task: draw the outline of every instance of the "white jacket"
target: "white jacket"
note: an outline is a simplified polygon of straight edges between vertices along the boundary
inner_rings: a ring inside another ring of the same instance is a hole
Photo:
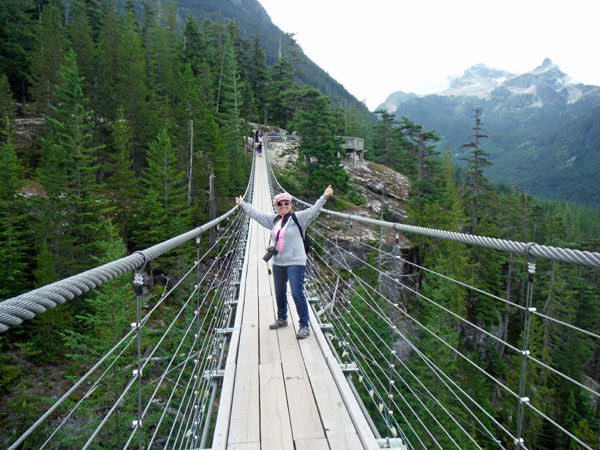
[[[295,223],[290,217],[287,223],[283,251],[274,256],[272,260],[274,265],[282,266],[301,265],[306,265],[306,256],[304,248],[304,242],[299,230]],[[271,230],[271,245],[274,245],[275,239],[274,229],[276,224],[275,219],[281,214],[269,214],[261,212],[248,203],[244,202],[241,206],[246,213],[264,227]],[[305,210],[295,212],[296,217],[301,227],[303,232],[306,232],[308,225],[317,217],[328,198],[324,195],[317,200],[313,206]]]

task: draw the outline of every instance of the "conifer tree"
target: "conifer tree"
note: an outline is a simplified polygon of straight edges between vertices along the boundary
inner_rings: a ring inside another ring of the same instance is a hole
[[[225,42],[225,54],[221,86],[221,95],[220,99],[221,103],[219,109],[223,124],[223,140],[230,165],[228,174],[231,190],[239,190],[243,184],[245,179],[244,166],[245,156],[243,139],[244,139],[244,125],[243,120],[240,115],[243,107],[242,88],[239,65],[236,59],[232,41],[228,36]]]
[[[10,125],[15,115],[14,106],[14,101],[10,90],[10,86],[6,75],[0,75],[0,143],[10,142],[11,138],[10,135]]]
[[[202,70],[202,66],[206,63],[206,43],[205,43],[201,32],[194,17],[189,14],[183,32],[184,39],[183,58],[183,63],[189,63],[195,75],[198,76]]]
[[[47,117],[51,130],[51,136],[44,140],[42,163],[38,170],[39,179],[48,196],[43,217],[45,223],[53,232],[49,239],[54,260],[63,263],[56,268],[60,278],[86,267],[91,263],[90,257],[95,254],[102,203],[97,195],[96,173],[98,169],[96,163],[98,148],[90,145],[92,137],[90,132],[93,127],[91,112],[84,109],[87,101],[83,94],[74,51],[70,50],[67,55],[67,61],[60,73],[63,82],[55,93],[59,107],[51,106],[52,114]]]
[[[166,11],[164,21],[164,44],[160,46],[163,48],[162,65],[161,83],[163,86],[164,95],[168,98],[172,105],[175,95],[176,86],[179,76],[178,60],[182,52],[181,37],[181,31],[177,19],[176,2],[171,0],[166,3]]]
[[[131,130],[125,118],[124,108],[120,108],[118,117],[113,126],[113,134],[114,140],[113,153],[109,155],[109,161],[104,165],[104,169],[108,174],[104,187],[105,196],[111,207],[115,222],[115,226],[119,227],[121,232],[120,236],[127,242],[135,225],[133,222],[137,204],[139,200],[139,180],[135,176],[132,166],[131,149]]]
[[[94,51],[93,66],[92,90],[90,96],[90,107],[94,112],[97,118],[95,123],[110,123],[116,119],[121,99],[119,87],[119,81],[121,69],[120,53],[121,39],[121,25],[112,1],[106,4],[104,11],[103,22],[97,44]]]
[[[92,36],[92,29],[88,22],[88,14],[86,6],[83,0],[75,1],[71,6],[72,12],[72,22],[69,29],[70,35],[71,47],[77,56],[77,60],[79,72],[83,78],[82,85],[83,94],[89,99],[92,94],[92,84],[94,80],[94,67],[95,45]]]
[[[30,93],[31,97],[38,102],[39,111],[43,113],[50,113],[52,105],[56,105],[55,86],[62,82],[60,75],[61,67],[66,63],[66,52],[67,46],[64,39],[62,21],[62,17],[57,7],[53,4],[48,4],[42,12],[42,18],[38,25],[35,36],[37,48],[31,57],[30,67],[31,75],[29,80],[31,84]]]
[[[480,118],[481,110],[477,105],[475,111],[475,127],[472,129],[476,132],[473,136],[474,142],[462,145],[461,147],[471,148],[470,152],[471,156],[459,158],[466,161],[470,178],[470,193],[472,202],[471,213],[471,234],[476,234],[479,211],[479,206],[485,198],[486,193],[489,191],[489,183],[483,173],[484,169],[494,164],[488,160],[489,154],[480,148],[480,139],[487,138],[488,136],[481,134],[482,128],[482,123]]]
[[[268,113],[264,123],[269,123],[285,127],[291,118],[291,112],[287,110],[284,104],[284,93],[289,90],[293,89],[293,69],[290,63],[286,59],[281,59],[271,68],[270,75],[270,81],[268,86],[267,105]]]
[[[28,79],[30,63],[29,57],[37,47],[34,37],[39,24],[39,7],[34,1],[10,0],[3,0],[0,4],[0,43],[0,66],[7,78],[17,100],[23,104],[27,102],[26,94],[28,86]]]
[[[75,367],[88,367],[108,352],[130,329],[130,325],[135,319],[135,297],[131,287],[130,278],[125,274],[99,287],[85,297],[85,305],[77,315],[82,327],[67,329],[61,332],[63,337],[65,350],[75,363]],[[93,397],[82,403],[82,409],[87,416],[94,417],[97,413],[97,403],[113,402],[117,400],[128,381],[122,375],[126,365],[135,362],[135,352],[126,352],[106,376],[107,383],[100,383]],[[107,240],[99,243],[101,257],[97,258],[97,265],[105,264],[124,257],[127,250],[123,241],[118,235],[118,228],[110,220],[106,223],[104,235],[108,236]],[[120,414],[116,414],[110,435],[102,443],[109,448],[121,448],[126,440],[128,428],[123,422],[132,413],[125,404]],[[81,443],[76,444],[68,441],[75,438],[68,436],[62,441],[65,446],[80,447]],[[112,356],[107,362],[111,364],[116,356]]]
[[[118,98],[122,101],[126,114],[126,118],[132,129],[132,146],[133,168],[137,175],[141,174],[147,145],[156,135],[156,120],[153,115],[154,109],[147,101],[148,91],[146,84],[146,65],[140,36],[137,32],[137,22],[134,14],[130,12],[126,16],[123,22],[122,37],[120,41],[119,54],[120,65]]]
[[[379,110],[374,113],[381,115],[381,120],[374,126],[373,133],[373,150],[367,153],[367,158],[377,163],[385,165],[407,176],[411,177],[415,172],[414,158],[410,151],[411,144],[405,139],[401,129],[397,126],[401,123],[395,120],[395,116],[384,110]]]
[[[248,70],[248,81],[256,100],[256,107],[261,120],[266,114],[267,90],[267,86],[269,70],[266,61],[266,55],[262,46],[260,34],[256,34],[251,38],[250,58]]]
[[[341,139],[336,134],[336,126],[332,111],[329,104],[329,98],[321,95],[310,102],[305,109],[300,112],[297,124],[297,130],[302,137],[299,149],[299,161],[306,161],[300,166],[307,176],[304,181],[304,186],[312,197],[318,195],[330,184],[341,193],[346,193],[348,189],[349,174],[345,171],[336,153],[340,151]]]
[[[24,176],[25,172],[17,158],[15,146],[9,141],[0,144],[0,277],[3,281],[0,285],[0,299],[5,299],[22,293],[28,286],[28,252],[30,244],[27,234],[26,212],[22,196],[18,193],[26,184]]]
[[[150,146],[148,157],[148,167],[143,176],[143,195],[139,217],[138,243],[144,247],[157,244],[173,236],[169,224],[172,219],[178,216],[188,218],[186,196],[186,190],[184,184],[184,173],[179,165],[179,161],[167,130],[165,128]]]
[[[399,125],[402,131],[407,138],[416,144],[417,158],[417,182],[419,183],[418,192],[421,196],[425,191],[424,183],[426,178],[437,178],[437,174],[434,168],[435,166],[431,161],[431,157],[439,155],[434,146],[429,146],[428,143],[440,141],[440,139],[433,130],[428,131],[424,131],[422,125],[415,124],[407,118],[403,117]]]
[[[300,67],[307,64],[307,61],[303,54],[294,37],[296,33],[286,33],[287,38],[288,36],[288,41],[284,43],[284,47],[286,58],[289,62],[292,68],[292,73],[293,85],[297,86],[300,77],[306,75],[306,72]]]
[[[357,104],[353,102],[350,107],[346,112],[346,121],[344,134],[347,136],[353,136],[365,139],[367,136],[369,130],[368,115],[368,109],[363,100],[360,109]]]

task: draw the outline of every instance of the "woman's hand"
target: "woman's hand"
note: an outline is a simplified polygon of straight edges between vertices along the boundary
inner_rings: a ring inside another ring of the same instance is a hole
[[[240,206],[243,202],[243,198],[240,196],[238,197],[236,197],[236,205]]]
[[[329,197],[333,194],[333,190],[330,184],[325,191],[324,195],[327,197]]]

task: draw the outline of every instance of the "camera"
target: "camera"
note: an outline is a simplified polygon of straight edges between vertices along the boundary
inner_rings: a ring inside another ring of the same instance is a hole
[[[274,256],[278,254],[278,250],[273,246],[267,248],[267,251],[263,258],[264,261],[267,262]]]

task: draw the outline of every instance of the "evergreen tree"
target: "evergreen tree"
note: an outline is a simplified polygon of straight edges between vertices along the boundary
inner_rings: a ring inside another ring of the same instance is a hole
[[[484,169],[494,164],[487,159],[489,154],[480,148],[480,139],[487,138],[486,135],[481,134],[482,128],[482,123],[480,117],[481,109],[476,106],[475,113],[474,142],[462,145],[461,147],[468,147],[473,149],[470,152],[471,156],[460,159],[467,162],[468,174],[470,177],[470,193],[472,202],[471,213],[471,234],[476,234],[477,230],[478,211],[480,203],[485,200],[486,193],[489,192],[489,183],[483,173]]]
[[[438,179],[438,164],[435,164],[432,157],[440,154],[435,150],[435,146],[428,145],[428,143],[440,141],[440,139],[433,130],[428,131],[424,131],[422,125],[415,124],[407,118],[403,117],[399,125],[402,131],[407,138],[416,144],[417,158],[417,169],[416,188],[418,196],[422,196],[427,192],[432,190],[431,181]]]
[[[290,63],[286,59],[281,59],[271,68],[270,77],[270,81],[268,87],[267,103],[266,107],[268,112],[265,118],[265,123],[275,124],[281,127],[285,127],[291,118],[291,112],[284,106],[284,93],[293,88],[293,69]]]
[[[206,63],[206,43],[205,43],[201,32],[194,17],[189,15],[183,30],[184,42],[185,44],[183,50],[183,62],[190,64],[194,74],[198,76],[204,68],[202,68]]]
[[[179,161],[167,130],[165,128],[150,146],[148,157],[148,167],[143,176],[143,194],[139,216],[138,244],[145,248],[159,243],[174,236],[170,224],[173,219],[178,216],[188,218],[187,210],[186,191],[184,184],[184,174],[179,165]]]
[[[157,134],[156,128],[157,122],[154,116],[155,110],[147,101],[148,91],[146,84],[146,68],[141,39],[137,31],[137,24],[134,13],[130,13],[124,18],[122,36],[119,49],[119,58],[121,65],[119,73],[118,96],[125,108],[126,118],[132,129],[132,149],[133,167],[137,176],[141,175],[146,153],[147,145]]]
[[[366,139],[369,131],[369,127],[368,110],[363,100],[360,109],[354,101],[346,112],[345,126],[344,135],[349,136],[358,137]]]
[[[296,33],[286,33],[288,40],[284,44],[284,53],[286,58],[289,62],[292,68],[292,74],[293,84],[295,87],[298,83],[300,77],[306,75],[306,73],[300,66],[306,65],[308,61],[306,59],[303,54],[294,37]]]
[[[373,129],[373,139],[372,150],[366,154],[366,157],[374,162],[385,165],[407,176],[411,177],[415,172],[415,162],[414,157],[410,151],[412,144],[405,139],[401,128],[398,127],[399,123],[393,115],[384,110],[379,110],[375,113],[381,115],[381,120],[377,122]]]
[[[92,35],[92,29],[88,22],[88,14],[86,6],[83,0],[75,1],[71,6],[73,20],[70,26],[70,35],[71,47],[77,56],[78,67],[80,75],[83,77],[82,88],[84,95],[89,99],[92,94],[92,84],[94,80],[94,67],[95,47]]]
[[[92,124],[91,113],[85,109],[86,99],[83,95],[74,52],[70,50],[67,55],[67,61],[60,73],[63,82],[55,93],[59,107],[52,106],[52,115],[47,117],[51,130],[50,138],[44,140],[42,164],[38,170],[39,179],[48,196],[43,215],[45,226],[49,226],[53,234],[49,236],[50,246],[54,259],[63,263],[56,268],[60,278],[80,271],[91,264],[91,256],[95,254],[102,203],[97,195],[96,173],[98,169],[96,163],[96,154],[99,148],[90,146]]]
[[[245,173],[245,148],[244,141],[245,131],[244,122],[240,114],[244,106],[243,99],[243,84],[241,80],[240,69],[231,37],[227,36],[225,40],[224,49],[225,55],[223,61],[219,102],[218,108],[223,126],[222,132],[223,140],[229,164],[228,178],[230,191],[238,191],[244,184],[246,178]]]
[[[306,161],[301,166],[307,176],[304,180],[304,186],[308,191],[310,196],[318,196],[324,188],[331,184],[339,193],[346,193],[348,189],[349,174],[345,171],[336,153],[340,151],[341,138],[336,136],[336,126],[332,111],[329,105],[329,98],[322,95],[314,98],[300,114],[297,124],[297,130],[302,137],[299,149],[299,161]]]
[[[166,12],[164,20],[164,44],[162,45],[164,53],[162,57],[162,83],[164,95],[170,100],[171,106],[175,96],[176,86],[179,76],[178,60],[182,52],[181,37],[181,31],[177,19],[176,3],[172,0],[169,0],[166,5]]]
[[[103,169],[108,173],[103,190],[114,216],[116,226],[120,228],[122,238],[127,243],[131,235],[131,230],[135,225],[133,221],[139,197],[139,183],[132,168],[131,147],[131,130],[125,118],[124,107],[119,110],[119,116],[113,125],[114,149]]]
[[[37,28],[35,37],[37,45],[36,51],[32,54],[30,64],[30,80],[31,85],[30,92],[31,97],[38,102],[38,108],[40,112],[48,114],[51,110],[51,106],[56,106],[55,87],[62,82],[60,75],[61,68],[66,62],[66,45],[63,34],[62,17],[57,7],[51,4],[44,8],[41,20]]]
[[[86,296],[83,311],[77,314],[82,326],[76,329],[67,329],[62,332],[65,350],[69,353],[69,357],[74,361],[75,369],[88,367],[108,352],[130,329],[130,324],[135,321],[135,297],[131,287],[130,278],[125,274],[101,286]],[[92,398],[83,401],[81,405],[82,414],[94,418],[97,413],[97,405],[115,402],[121,394],[128,381],[123,375],[128,364],[135,364],[136,355],[133,350],[125,353],[114,365],[112,370],[106,374],[106,383],[100,383]],[[105,264],[126,256],[126,248],[124,242],[118,235],[118,227],[107,221],[105,233],[109,237],[106,241],[98,243],[101,250],[101,257],[97,259],[97,265]],[[103,445],[109,448],[121,448],[126,440],[130,430],[125,421],[135,414],[125,403],[111,421],[111,434],[103,439]],[[82,446],[83,442],[77,442],[78,436],[67,435],[62,438],[62,444],[73,448]],[[112,355],[106,362],[110,366],[115,361],[116,355]]]
[[[10,89],[8,78],[4,75],[0,75],[0,143],[5,142],[10,142],[10,126],[15,114],[14,107],[14,103]]]
[[[11,89],[15,94],[15,99],[24,104],[27,102],[26,93],[28,87],[29,61],[30,56],[36,48],[34,36],[39,25],[39,10],[43,2],[30,0],[26,1],[20,0],[3,0],[0,4],[0,49],[0,67],[8,79]]]
[[[95,112],[96,118],[95,122],[100,124],[113,122],[116,118],[121,99],[119,86],[121,67],[120,55],[121,39],[121,27],[113,2],[107,2],[104,12],[103,21],[92,61],[93,67],[92,89],[90,95],[90,108]]]
[[[23,168],[17,158],[15,146],[9,141],[0,144],[0,277],[3,281],[0,287],[0,299],[5,299],[19,294],[29,287],[28,274],[28,251],[30,243],[28,237],[27,225],[26,220],[27,216],[22,197],[19,192],[26,184]]]
[[[266,56],[261,43],[261,38],[259,34],[255,34],[251,39],[250,58],[248,70],[248,81],[256,100],[256,107],[261,120],[266,114],[267,92],[268,73],[269,69],[266,63]],[[266,118],[264,122],[266,124]]]

